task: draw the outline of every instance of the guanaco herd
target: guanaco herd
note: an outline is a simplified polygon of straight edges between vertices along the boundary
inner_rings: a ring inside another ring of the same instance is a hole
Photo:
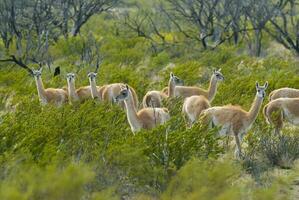
[[[69,72],[66,77],[67,81],[67,88],[60,89],[52,88],[44,88],[41,76],[42,68],[38,70],[33,70],[39,98],[41,105],[52,103],[61,106],[69,101],[70,103],[81,102],[90,98],[118,104],[126,111],[127,119],[133,133],[134,134],[142,129],[150,129],[165,123],[171,118],[168,109],[163,107],[163,101],[169,98],[176,97],[183,97],[184,100],[182,112],[187,120],[187,124],[191,126],[197,121],[201,121],[209,125],[209,127],[216,126],[220,126],[219,135],[234,135],[236,146],[236,153],[241,156],[241,143],[244,136],[249,130],[256,119],[265,97],[268,86],[268,82],[261,86],[257,81],[255,86],[256,90],[256,96],[249,111],[243,110],[240,106],[228,105],[211,107],[211,104],[217,92],[218,83],[222,82],[224,79],[221,69],[213,71],[210,81],[209,88],[206,90],[193,86],[183,86],[184,82],[178,77],[171,72],[168,86],[161,91],[151,91],[147,92],[143,99],[143,108],[138,111],[138,97],[134,89],[126,84],[120,83],[116,83],[99,86],[96,85],[96,73],[90,72],[88,75],[90,85],[81,87],[76,90],[75,81],[75,74]],[[294,125],[299,125],[299,89],[285,88],[281,88],[271,92],[269,96],[270,102],[263,108],[263,113],[267,123],[272,124],[275,128],[275,132],[279,135],[285,120]]]

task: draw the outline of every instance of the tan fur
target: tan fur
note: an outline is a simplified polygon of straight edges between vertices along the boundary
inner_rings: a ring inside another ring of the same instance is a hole
[[[239,106],[234,106],[230,105],[219,107],[213,107],[209,108],[203,112],[203,118],[207,118],[212,124],[221,127],[219,134],[223,136],[224,135],[232,134],[235,138],[237,149],[237,153],[241,154],[241,144],[243,137],[251,127],[257,117],[265,95],[265,91],[268,86],[268,82],[265,85],[261,87],[257,84],[256,88],[257,92],[255,99],[251,107],[249,112],[245,111]]]
[[[217,85],[218,81],[220,81],[224,80],[224,78],[220,71],[222,70],[220,68],[218,71],[216,70],[215,69],[211,77],[208,90],[205,90],[198,87],[192,86],[179,86],[175,87],[175,96],[181,96],[185,98],[196,95],[199,96],[201,95],[205,97],[210,101],[208,102],[212,102],[216,94],[217,89]]]
[[[190,125],[191,125],[197,120],[199,116],[202,112],[210,107],[210,104],[206,97],[202,96],[195,95],[187,98],[184,100],[183,109],[183,113],[187,119],[189,124]]]
[[[53,103],[58,105],[59,106],[67,102],[68,98],[68,96],[65,90],[61,89],[51,88],[47,88],[46,90],[45,88],[45,92],[44,95],[46,99],[46,102],[49,103]]]
[[[183,83],[183,81],[171,72],[170,75],[170,76],[167,89],[168,90],[167,95],[160,91],[151,91],[147,92],[143,99],[143,106],[144,108],[149,107],[162,107],[162,101],[170,97],[174,97],[175,89],[176,86],[178,85],[182,85]]]
[[[78,94],[79,99],[81,102],[91,98],[91,90],[90,86],[84,86],[79,88],[76,90],[77,96]]]
[[[68,91],[68,96],[70,103],[81,102],[82,102],[90,98],[91,98],[91,91],[90,86],[84,86],[77,89],[75,89],[75,81],[73,80],[69,81],[68,79],[68,88],[67,93]]]
[[[168,96],[168,87],[164,87],[161,91],[163,93]]]
[[[176,86],[175,92],[176,96],[181,96],[185,98],[188,97],[196,95],[200,96],[199,95],[205,96],[207,99],[208,95],[208,91],[200,88],[199,87],[183,86],[178,86],[177,88]]]
[[[117,95],[116,100],[124,101],[126,110],[127,118],[133,133],[140,131],[142,129],[151,129],[161,124],[163,124],[170,119],[170,117],[167,109],[165,108],[144,108],[137,112],[134,103],[134,98],[131,91],[127,85],[126,88],[120,91],[118,97]],[[123,94],[125,91],[125,97]]]
[[[269,96],[270,101],[280,98],[299,98],[299,89],[289,88],[281,88],[276,90],[275,90],[270,93]]]
[[[191,125],[197,120],[198,120],[200,114],[206,109],[210,107],[210,102],[212,102],[216,94],[217,90],[217,82],[223,80],[224,78],[222,74],[221,74],[219,69],[218,71],[214,70],[214,72],[212,76],[211,75],[210,85],[208,90],[204,90],[200,88],[196,87],[175,87],[176,91],[174,92],[178,93],[184,97],[187,97],[184,102],[183,107],[183,114],[187,117],[189,124],[190,125]]]
[[[151,129],[155,127],[160,124],[163,124],[170,119],[170,117],[168,113],[168,110],[164,108],[144,108],[137,112],[137,114],[138,118],[142,124],[142,128],[145,129]]]
[[[160,91],[150,91],[148,92],[147,92],[143,99],[143,106],[144,108],[149,107],[155,107],[157,108],[162,107],[162,101],[168,98],[169,97],[162,92]]]
[[[99,87],[98,90],[99,95],[102,101],[103,96],[103,92],[106,88],[106,85]]]
[[[90,85],[91,97],[96,100],[100,100],[101,102],[102,98],[102,96],[103,90],[106,88],[103,86],[101,87],[96,85],[96,79],[97,73],[93,72],[89,72],[91,73],[88,73],[88,77]]]
[[[113,102],[115,97],[116,97],[123,88],[125,88],[125,84],[121,83],[114,83],[112,84],[111,84],[103,86],[105,88],[102,88],[102,97],[103,101],[109,102]],[[138,102],[138,97],[134,89],[130,86],[129,87],[131,91],[133,96],[134,102],[135,107],[138,108],[139,100]],[[120,106],[123,108],[125,108],[125,106],[123,102],[120,102]]]
[[[276,134],[277,133],[278,135],[283,126],[283,121],[285,120],[294,125],[299,125],[299,98],[279,98],[268,103],[264,108],[264,116],[267,122],[268,123],[274,125]]]
[[[42,81],[41,76],[37,77],[35,75],[35,78],[38,94],[40,102],[43,105],[45,105],[49,103],[53,103],[57,105],[58,106],[60,106],[68,101],[68,96],[66,91],[62,89],[50,88],[44,89],[44,87]],[[38,72],[41,73],[41,70]]]
[[[100,86],[96,86],[97,95],[96,93],[94,97],[93,96],[91,88],[91,85],[90,87],[90,94],[92,98],[95,98],[93,99],[99,98],[99,100],[102,100],[102,93],[104,89],[103,85],[102,87]]]

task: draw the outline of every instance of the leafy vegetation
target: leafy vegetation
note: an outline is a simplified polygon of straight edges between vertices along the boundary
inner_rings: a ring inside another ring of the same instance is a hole
[[[299,189],[293,182],[299,177],[298,165],[299,151],[298,128],[286,125],[281,136],[274,135],[272,127],[267,125],[261,113],[246,136],[243,143],[245,156],[244,160],[234,159],[231,138],[222,138],[217,135],[217,128],[211,129],[198,122],[191,128],[187,128],[181,112],[183,99],[178,98],[170,99],[164,102],[171,115],[171,120],[165,125],[133,135],[126,118],[125,111],[115,105],[89,100],[79,105],[65,105],[59,108],[49,105],[43,107],[39,105],[34,79],[23,69],[9,62],[0,62],[0,199],[146,199],[297,199],[293,192]],[[50,42],[47,55],[51,60],[50,64],[43,62],[44,68],[42,76],[45,87],[61,88],[66,86],[66,72],[76,72],[76,87],[88,85],[87,73],[99,67],[96,81],[98,85],[117,82],[127,83],[136,89],[140,101],[146,92],[153,89],[160,90],[167,86],[170,71],[182,79],[186,85],[197,85],[207,89],[213,68],[221,68],[226,80],[219,85],[213,105],[238,104],[248,111],[255,95],[255,81],[262,83],[269,81],[268,95],[273,89],[284,87],[298,88],[299,82],[298,58],[290,51],[277,44],[268,36],[263,37],[263,57],[251,57],[244,41],[234,45],[228,42],[214,49],[202,49],[200,43],[193,42],[176,31],[162,28],[167,42],[163,44],[156,44],[157,36],[151,33],[155,41],[122,29],[122,20],[110,14],[93,15],[80,29],[80,33],[74,37],[61,36]],[[17,41],[13,39],[9,50],[5,49],[5,43],[0,43],[1,56],[17,52],[15,46]],[[38,68],[41,63],[32,64],[24,58],[24,62],[31,68]],[[60,75],[53,77],[54,68],[59,66],[61,70]],[[125,5],[134,10],[135,0]],[[141,5],[147,8],[154,5],[143,2]],[[131,17],[139,14],[132,11]]]

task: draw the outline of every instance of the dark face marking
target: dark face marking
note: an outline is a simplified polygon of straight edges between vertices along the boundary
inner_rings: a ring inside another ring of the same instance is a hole
[[[176,76],[172,73],[171,72],[170,77],[171,81],[176,85],[184,85],[184,81],[178,77]]]
[[[92,81],[96,76],[97,74],[93,72],[90,72],[88,75],[88,76]]]
[[[267,82],[262,86],[261,87],[257,81],[256,86],[257,95],[260,97],[263,98],[266,96],[266,92],[265,92],[268,86],[268,82]]]
[[[67,75],[67,79],[70,81],[75,79],[75,74],[71,73],[68,73]]]
[[[129,94],[129,92],[127,88],[126,88],[122,90],[121,90],[118,96],[115,97],[115,101],[118,102],[118,101],[122,101],[128,98]]]
[[[223,81],[224,79],[224,78],[223,74],[219,71],[215,71],[214,73],[216,77],[217,80],[219,81]]]
[[[33,70],[33,75],[38,78],[39,77],[41,76],[41,72],[38,70]]]

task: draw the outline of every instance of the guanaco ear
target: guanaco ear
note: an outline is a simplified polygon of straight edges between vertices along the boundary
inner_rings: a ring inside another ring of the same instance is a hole
[[[216,73],[217,70],[215,69],[213,69],[213,73]]]
[[[220,68],[219,67],[218,72],[221,72],[222,68]]]
[[[129,90],[129,87],[126,83],[126,89]]]
[[[170,77],[172,78],[174,76],[173,72],[170,72]]]
[[[259,86],[259,84],[257,80],[256,82],[256,88],[260,87]]]
[[[269,84],[268,85],[268,81],[267,80],[264,86],[265,89],[267,89]]]

